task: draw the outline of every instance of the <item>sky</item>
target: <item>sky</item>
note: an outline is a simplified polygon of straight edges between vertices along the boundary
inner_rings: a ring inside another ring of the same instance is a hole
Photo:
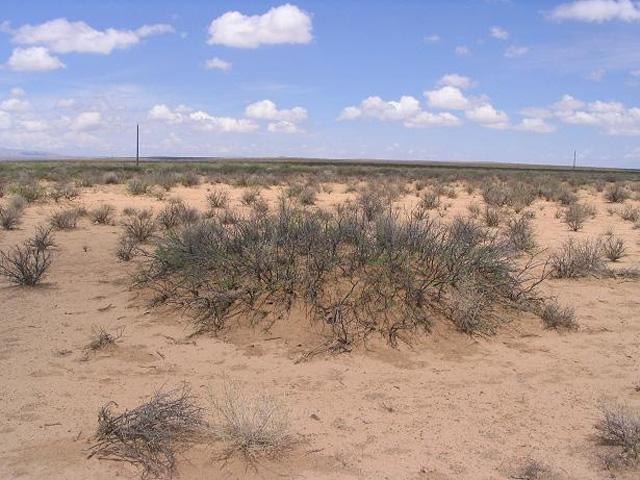
[[[135,154],[135,124],[140,123],[142,156],[282,156],[570,164],[576,149],[580,165],[640,168],[640,1],[630,0],[386,0],[277,1],[152,0],[2,0],[0,7],[0,148],[78,155],[118,156]]]

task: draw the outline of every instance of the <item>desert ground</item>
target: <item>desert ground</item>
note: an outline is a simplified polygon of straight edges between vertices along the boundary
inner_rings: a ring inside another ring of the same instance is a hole
[[[286,417],[287,445],[274,445],[262,456],[258,445],[250,457],[226,448],[225,438],[205,431],[186,448],[176,448],[175,469],[167,474],[186,479],[240,478],[489,480],[510,478],[598,480],[639,478],[640,471],[628,446],[622,461],[621,445],[608,445],[597,428],[605,410],[621,404],[631,412],[640,408],[640,217],[640,174],[589,173],[579,177],[570,171],[521,172],[516,175],[488,169],[467,177],[463,169],[436,175],[425,169],[346,172],[332,165],[278,176],[278,168],[209,173],[197,170],[191,179],[164,187],[152,183],[147,168],[100,170],[94,181],[81,180],[82,168],[54,175],[56,167],[28,170],[14,164],[0,168],[5,193],[0,203],[6,211],[21,193],[20,183],[36,182],[42,193],[19,208],[20,222],[0,231],[0,251],[7,252],[31,238],[39,225],[50,225],[54,214],[75,208],[77,225],[53,227],[50,268],[36,286],[17,285],[0,276],[0,479],[100,479],[153,477],[140,466],[117,458],[88,457],[96,440],[99,410],[111,401],[114,413],[129,410],[148,401],[154,392],[188,386],[208,425],[217,422],[210,400],[233,385],[247,394],[245,410],[266,397]],[[192,312],[176,303],[154,301],[154,284],[139,282],[140,271],[153,260],[159,240],[189,225],[162,226],[132,249],[129,262],[118,257],[127,220],[150,208],[153,218],[178,199],[201,216],[219,220],[208,196],[224,191],[227,209],[244,216],[269,214],[285,196],[300,211],[332,210],[347,201],[354,208],[365,190],[378,191],[392,217],[407,218],[420,209],[420,217],[446,225],[463,217],[502,238],[509,219],[526,218],[534,244],[517,254],[516,262],[535,261],[530,272],[542,280],[535,288],[538,302],[556,302],[575,311],[575,323],[546,323],[536,309],[499,309],[489,329],[469,329],[438,315],[428,332],[416,327],[392,342],[383,330],[356,337],[340,352],[327,347],[327,325],[312,319],[298,301],[284,314],[250,322],[239,314],[217,329],[197,329]],[[604,257],[598,269],[564,279],[554,275],[552,258],[568,239],[606,243],[611,236],[622,241],[625,255],[613,262]],[[553,183],[572,198],[545,199],[540,193],[522,205],[506,201],[492,207],[489,183],[499,191],[508,187],[517,192],[525,185]],[[588,206],[575,232],[566,223],[566,211],[574,204]],[[99,224],[92,212],[104,205],[113,206],[111,217]],[[502,217],[498,226],[486,227],[487,207]],[[622,201],[605,196],[616,186],[624,190]],[[104,345],[94,343],[100,330],[110,335]],[[247,191],[254,192],[264,205],[259,212]],[[134,182],[146,183],[140,192]]]

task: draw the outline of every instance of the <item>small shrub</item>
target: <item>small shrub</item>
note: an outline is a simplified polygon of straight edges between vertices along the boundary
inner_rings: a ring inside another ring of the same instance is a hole
[[[632,205],[626,205],[619,213],[621,218],[626,221],[628,221],[636,223],[640,221],[640,208],[631,206]]]
[[[119,331],[113,334],[108,332],[102,327],[94,327],[93,330],[92,338],[88,345],[87,344],[87,349],[93,351],[97,351],[105,349],[116,344],[117,340],[122,337],[122,331]]]
[[[241,203],[246,206],[250,206],[257,201],[260,197],[260,191],[254,188],[251,188],[244,191],[241,197]]]
[[[612,203],[622,203],[630,197],[629,191],[621,184],[616,183],[608,186],[607,187],[604,192],[604,196],[606,200]]]
[[[0,276],[6,277],[10,282],[25,286],[33,286],[40,282],[47,272],[52,262],[52,253],[47,249],[38,249],[27,243],[22,246],[16,246],[12,249],[7,251],[0,251]]]
[[[249,394],[243,391],[235,383],[226,383],[220,396],[211,395],[211,401],[216,419],[212,426],[214,436],[225,444],[222,458],[227,459],[237,455],[252,463],[260,457],[275,457],[285,452],[293,446],[294,439],[290,432],[289,423],[287,412],[274,398],[265,394]]]
[[[120,183],[120,179],[118,174],[115,172],[107,172],[103,174],[102,179],[102,183],[109,185],[113,185],[118,184]]]
[[[130,237],[126,235],[120,237],[116,251],[116,256],[121,260],[127,262],[131,260],[135,254],[138,243],[135,239]]]
[[[567,208],[563,213],[563,220],[572,231],[577,231],[583,228],[584,223],[589,216],[589,212],[588,208],[583,205],[578,203],[574,203]]]
[[[533,228],[529,219],[523,215],[518,218],[509,220],[506,225],[504,233],[508,245],[515,250],[521,252],[525,252],[533,250],[536,245]]]
[[[430,210],[435,209],[439,207],[441,203],[440,198],[437,194],[432,192],[428,192],[423,195],[419,203],[419,207],[425,210]]]
[[[4,230],[12,230],[18,227],[22,220],[23,213],[23,209],[10,206],[4,206],[0,205],[0,224]]]
[[[53,213],[50,219],[50,224],[57,229],[62,230],[68,230],[75,229],[77,225],[81,212],[76,208],[70,208]]]
[[[13,196],[10,200],[8,206],[10,208],[14,208],[19,210],[23,210],[27,207],[28,203],[24,198],[18,195],[19,196]]]
[[[229,199],[228,192],[221,190],[214,190],[207,195],[207,201],[211,209],[218,209],[227,207],[229,203]]]
[[[562,308],[557,302],[549,302],[544,305],[541,315],[545,328],[562,329],[576,329],[578,325],[575,319],[575,313],[574,309],[568,306]]]
[[[200,184],[200,177],[195,172],[191,171],[187,171],[181,176],[180,181],[183,186],[187,187],[191,187],[196,186]]]
[[[316,191],[309,187],[304,187],[298,196],[298,200],[301,205],[308,206],[314,205],[316,202]]]
[[[94,443],[90,448],[89,458],[94,457],[128,462],[141,468],[143,477],[153,477],[172,478],[176,472],[176,455],[185,450],[199,439],[206,426],[203,416],[203,410],[196,403],[187,386],[180,389],[156,392],[149,401],[137,407],[118,414],[113,412],[113,407],[118,405],[113,401],[102,407],[98,415],[98,425]]]
[[[123,224],[126,236],[140,243],[146,242],[148,240],[153,236],[157,229],[157,224],[153,217],[152,211],[147,210],[139,211],[135,216],[128,217],[124,220]]]
[[[186,206],[182,200],[177,199],[169,202],[169,204],[157,215],[157,220],[166,230],[193,223],[199,220],[200,215],[197,209]]]
[[[458,329],[464,333],[471,334],[491,334],[494,330],[494,326],[489,320],[487,315],[490,309],[492,297],[478,285],[469,281],[463,281],[453,293],[450,304],[450,311],[449,316]]]
[[[602,418],[596,423],[595,427],[603,442],[608,445],[620,448],[615,456],[609,460],[610,465],[613,464],[624,466],[636,465],[640,460],[640,412],[621,405],[604,405],[602,408]]]
[[[23,198],[27,203],[33,203],[44,198],[45,196],[45,192],[43,188],[36,182],[30,182],[28,183],[21,183],[14,187],[14,193],[19,196]]]
[[[557,477],[553,471],[547,466],[541,462],[533,459],[528,459],[521,468],[520,468],[510,478],[522,480],[555,480]]]
[[[560,250],[553,255],[550,260],[552,269],[552,275],[557,278],[576,278],[601,273],[604,269],[602,246],[599,241],[585,240],[580,242],[570,239],[561,246]]]
[[[499,227],[501,220],[501,214],[499,209],[490,206],[486,206],[484,212],[484,219],[486,227]]]
[[[142,195],[146,193],[148,189],[148,184],[140,178],[131,178],[127,183],[127,188],[128,192],[132,195]]]
[[[468,205],[468,210],[470,214],[473,218],[478,218],[480,215],[482,211],[481,207],[477,203],[473,203]]]
[[[67,200],[71,200],[77,198],[80,194],[80,190],[72,183],[57,183],[49,194],[49,196],[56,202],[58,202],[62,199]]]
[[[90,218],[92,223],[104,225],[112,225],[114,222],[115,207],[107,204],[103,204],[90,212]]]
[[[37,227],[37,228],[33,237],[28,241],[28,245],[36,249],[41,250],[45,250],[54,247],[55,243],[53,235],[53,226],[47,226],[41,225]]]
[[[602,243],[602,247],[603,251],[605,257],[609,259],[610,261],[615,262],[625,256],[626,252],[626,248],[623,239],[613,235],[609,235]]]

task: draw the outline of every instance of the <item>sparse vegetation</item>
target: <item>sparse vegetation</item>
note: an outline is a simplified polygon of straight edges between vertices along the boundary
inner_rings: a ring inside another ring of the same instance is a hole
[[[93,330],[92,338],[88,345],[87,344],[87,349],[91,351],[96,351],[103,350],[116,344],[117,340],[122,336],[122,330],[115,333],[110,333],[102,327],[94,327]]]
[[[149,401],[123,413],[116,413],[112,410],[118,404],[111,402],[102,407],[98,415],[98,425],[94,443],[90,449],[89,458],[94,457],[127,462],[140,467],[143,477],[154,477],[171,478],[177,471],[177,455],[188,448],[201,438],[206,426],[202,408],[198,406],[189,389],[185,386],[179,389],[155,392]]]
[[[214,190],[207,195],[207,200],[209,205],[211,209],[219,209],[227,207],[229,203],[229,196],[227,191],[223,190]]]
[[[605,257],[609,259],[611,262],[615,262],[624,257],[626,253],[626,249],[625,244],[623,239],[614,235],[611,235],[606,237],[602,244],[603,252]]]
[[[143,243],[149,240],[157,231],[157,223],[153,216],[153,212],[150,210],[142,210],[131,216],[126,217],[123,221],[125,236],[139,243]]]
[[[569,238],[561,247],[550,259],[553,277],[562,278],[573,278],[594,275],[601,273],[604,269],[603,255],[601,242],[594,240],[575,241]]]
[[[25,286],[34,286],[40,282],[46,274],[52,262],[52,252],[48,249],[40,249],[27,242],[23,245],[18,245],[6,251],[0,250],[0,276],[4,277],[11,282]]]
[[[606,200],[612,203],[622,203],[630,197],[630,193],[623,185],[618,183],[613,184],[608,186],[607,187],[604,192],[604,196]]]
[[[52,213],[50,220],[50,224],[57,229],[62,230],[70,230],[76,228],[80,217],[81,212],[75,207],[62,210]]]
[[[128,192],[132,195],[143,195],[148,191],[149,186],[146,182],[141,179],[136,177],[131,179],[127,182],[127,188]]]
[[[605,444],[614,447],[618,449],[606,459],[607,466],[611,468],[634,466],[640,462],[640,412],[622,405],[614,404],[612,405],[603,405],[601,418],[598,422],[595,427],[602,440]]]
[[[541,315],[545,328],[554,329],[558,330],[563,329],[570,330],[578,327],[575,317],[575,313],[574,309],[568,306],[562,307],[555,301],[551,301],[544,304]]]
[[[89,215],[92,223],[103,225],[112,225],[115,220],[115,213],[116,209],[112,205],[104,204],[96,208],[91,211]]]
[[[572,231],[578,231],[582,229],[586,220],[590,215],[589,210],[586,206],[579,203],[572,203],[563,213],[563,220]]]
[[[23,213],[23,209],[11,205],[5,206],[0,205],[0,225],[3,229],[8,230],[12,230],[18,227],[22,220]]]

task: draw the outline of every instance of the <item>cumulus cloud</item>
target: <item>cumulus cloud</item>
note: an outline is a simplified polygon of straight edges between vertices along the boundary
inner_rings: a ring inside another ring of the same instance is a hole
[[[173,109],[164,104],[156,104],[148,112],[148,119],[170,124],[174,124],[187,123],[200,129],[208,131],[229,132],[250,132],[258,129],[260,126],[251,120],[247,119],[228,117],[219,117],[213,116],[203,110],[195,111],[183,105],[177,107]]]
[[[70,128],[74,131],[85,131],[93,129],[99,127],[102,121],[102,116],[100,112],[94,111],[88,111],[86,112],[82,112],[75,117],[71,123]]]
[[[551,11],[550,17],[554,20],[559,21],[571,20],[575,21],[599,23],[616,20],[620,21],[629,22],[640,21],[640,3],[632,0],[577,0],[575,1],[561,4]]]
[[[518,124],[514,129],[525,131],[529,131],[539,133],[550,133],[555,131],[555,127],[549,124],[542,118],[536,117],[531,118],[523,118],[520,124]]]
[[[70,98],[62,98],[58,100],[57,100],[55,104],[56,108],[69,108],[73,107],[76,103],[74,99]]]
[[[525,55],[528,51],[528,47],[515,45],[510,45],[506,50],[504,56],[507,58],[517,58]]]
[[[436,113],[425,111],[423,111],[415,116],[408,119],[404,122],[404,125],[410,128],[416,128],[436,126],[456,126],[461,124],[460,119],[456,116],[449,112],[440,112]]]
[[[425,43],[432,44],[438,43],[441,41],[441,37],[439,35],[435,34],[427,36],[424,39]]]
[[[19,112],[26,111],[30,105],[29,101],[24,99],[19,96],[12,95],[11,97],[4,100],[0,102],[0,110],[11,112]]]
[[[286,133],[290,134],[303,132],[303,130],[298,127],[295,123],[286,120],[282,120],[277,122],[270,122],[267,127],[269,132],[280,133]]]
[[[505,112],[498,110],[489,103],[482,103],[464,112],[467,118],[488,128],[505,129],[509,127],[509,117]]]
[[[230,71],[232,67],[232,64],[217,57],[206,60],[205,67],[207,70],[211,70],[215,69],[220,70],[226,72]]]
[[[44,47],[49,51],[60,54],[73,53],[86,53],[109,54],[116,49],[124,49],[139,43],[142,39],[150,36],[174,32],[172,25],[163,24],[145,25],[135,30],[121,30],[110,28],[102,31],[95,29],[83,21],[70,22],[65,18],[59,18],[36,25],[24,25],[16,29],[5,27],[5,31],[12,36],[12,42],[19,45],[35,45],[39,47]]]
[[[506,40],[509,38],[509,34],[506,30],[502,28],[497,26],[493,26],[490,30],[490,34],[493,38],[501,40]]]
[[[237,11],[227,12],[212,21],[209,27],[209,36],[208,43],[240,48],[255,48],[264,44],[270,45],[279,44],[306,44],[312,40],[312,23],[310,15],[294,5],[286,4],[271,9],[262,15],[245,15]]]
[[[14,49],[6,65],[12,70],[17,71],[50,71],[65,68],[65,65],[56,57],[51,55],[47,49],[43,47],[35,47],[23,48],[19,47]]]
[[[431,107],[442,109],[463,110],[469,106],[469,100],[464,95],[460,89],[453,86],[445,86],[439,89],[426,91],[424,93],[427,98],[428,102]]]
[[[454,53],[457,55],[462,56],[466,56],[470,54],[471,53],[470,49],[466,46],[465,45],[455,46]]]
[[[537,110],[543,114],[536,118],[555,118],[564,123],[573,125],[592,126],[609,135],[640,135],[640,107],[627,107],[622,102],[596,100],[592,102],[585,102],[570,95],[564,95],[560,100],[545,108],[528,109],[532,111]]]
[[[438,82],[438,86],[448,86],[455,87],[461,89],[467,89],[475,86],[475,82],[468,77],[457,74],[447,74],[440,78]]]
[[[591,71],[587,76],[587,79],[598,82],[602,81],[606,74],[606,70],[602,68]]]
[[[9,113],[2,111],[0,111],[0,130],[3,130],[8,129],[11,127],[12,123],[11,115]]]
[[[304,121],[307,117],[307,110],[301,107],[294,107],[290,109],[278,109],[276,104],[272,100],[265,99],[248,105],[245,110],[245,115],[251,118],[263,120],[295,122]]]

